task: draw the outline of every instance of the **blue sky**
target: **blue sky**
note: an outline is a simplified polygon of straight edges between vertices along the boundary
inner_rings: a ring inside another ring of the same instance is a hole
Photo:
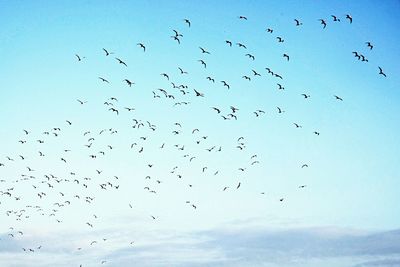
[[[398,33],[400,5],[398,1],[315,2],[279,1],[181,1],[113,1],[59,2],[1,1],[0,6],[1,98],[2,104],[0,137],[2,141],[0,159],[0,191],[11,193],[0,195],[0,230],[5,236],[0,242],[15,242],[6,236],[19,230],[25,233],[17,245],[44,244],[41,258],[49,258],[45,237],[64,230],[75,237],[105,235],[112,246],[101,246],[72,260],[74,264],[83,259],[89,266],[100,263],[89,260],[105,250],[109,256],[108,264],[116,263],[129,242],[121,237],[121,232],[132,238],[144,253],[160,240],[154,237],[167,232],[172,240],[186,234],[194,241],[205,231],[220,244],[226,236],[218,230],[255,221],[258,231],[277,231],[277,239],[285,240],[278,230],[305,229],[339,229],[352,235],[361,231],[367,235],[399,229],[399,115],[400,54]],[[354,260],[358,255],[339,253],[340,257],[329,260],[322,257],[327,265],[355,266],[370,259]],[[5,249],[0,258],[6,266],[25,266],[21,263],[12,265],[12,258]],[[60,243],[62,253],[74,255],[73,247],[83,245]],[[221,116],[231,114],[230,106],[238,107],[237,119],[224,120]],[[214,260],[232,260],[232,255],[216,252]],[[352,55],[353,50],[363,54],[369,62],[361,62]],[[171,38],[174,29],[183,35],[179,44]],[[209,253],[204,247],[198,246],[188,254]],[[270,266],[264,258],[254,262],[252,266]],[[171,82],[188,86],[183,95]],[[209,266],[189,260],[183,266]],[[161,252],[173,255],[186,253],[176,249]],[[105,102],[111,102],[120,113],[111,112]],[[296,255],[307,264],[314,264],[305,255]],[[281,75],[283,79],[272,77],[265,68]],[[72,202],[53,211],[55,203]],[[143,123],[144,127],[134,128],[134,119]],[[165,98],[159,87],[176,98]],[[327,27],[323,29],[319,19],[326,19]],[[386,257],[385,251],[382,262],[398,260]],[[145,53],[136,43],[142,43],[147,47]],[[129,88],[124,78],[136,83]],[[330,15],[336,15],[341,21],[335,23]],[[222,79],[230,85],[229,90],[221,84]],[[372,51],[365,45],[369,41],[374,45]],[[379,65],[388,77],[379,75]],[[196,98],[194,89],[205,94]],[[351,13],[353,24],[344,18]],[[106,57],[103,48],[114,53]],[[118,64],[116,58],[122,59],[127,65]],[[185,18],[191,20],[191,27],[184,23]],[[238,236],[247,235],[247,231],[238,231]],[[235,43],[244,43],[247,48],[240,48]],[[210,54],[203,54],[199,47],[205,48]],[[101,82],[98,77],[106,78],[110,83]],[[203,67],[198,60],[205,60],[207,67]],[[224,40],[231,40],[233,44],[230,48]],[[155,125],[155,131],[149,129],[148,123]],[[180,75],[179,67],[189,73]],[[207,76],[214,77],[215,83],[208,81]],[[303,23],[295,27],[295,18]],[[255,61],[247,57],[247,53],[255,56]],[[91,203],[85,202],[85,197],[93,198]],[[344,101],[335,100],[334,95],[340,96]],[[279,43],[276,37],[282,37],[285,42]],[[136,108],[129,113],[124,107]],[[286,89],[278,90],[278,82]],[[253,76],[253,69],[262,76]],[[82,106],[77,100],[88,101]],[[282,54],[291,56],[288,62]],[[99,185],[107,183],[105,191]],[[211,106],[220,109],[219,115]],[[285,111],[279,115],[277,107]],[[306,100],[301,94],[311,95]],[[284,264],[278,259],[273,264]],[[62,236],[51,241],[57,243]],[[161,73],[170,75],[167,80]],[[46,179],[51,174],[57,178]]]

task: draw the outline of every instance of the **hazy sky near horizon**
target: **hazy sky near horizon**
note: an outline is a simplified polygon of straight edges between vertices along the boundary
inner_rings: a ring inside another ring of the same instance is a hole
[[[400,80],[399,17],[400,5],[399,1],[328,1],[122,1],[46,2],[42,1],[0,1],[0,46],[1,114],[0,189],[0,232],[5,235],[0,242],[11,242],[8,234],[23,231],[28,244],[46,246],[44,236],[63,230],[76,237],[87,231],[90,237],[107,238],[114,249],[122,250],[134,240],[138,246],[152,243],[152,233],[187,234],[194,243],[200,232],[256,222],[257,229],[290,229],[294,227],[328,227],[374,231],[398,229],[400,220],[399,196],[400,191],[399,90]],[[72,251],[83,244],[70,242],[63,249]],[[368,62],[357,60],[352,51],[364,55]],[[174,30],[179,33],[180,44],[172,38]],[[270,75],[267,67],[284,79]],[[174,88],[171,82],[188,88]],[[133,238],[125,241],[121,232]],[[124,79],[135,82],[130,88]],[[346,14],[351,14],[353,22],[349,23]],[[103,48],[113,53],[106,57]],[[213,233],[211,237],[219,240],[220,235]],[[110,83],[102,82],[98,77],[106,78]],[[173,97],[165,97],[160,88]],[[326,29],[318,19],[325,19]],[[116,57],[128,65],[118,64]],[[380,66],[387,77],[379,74]],[[145,44],[145,52],[137,43]],[[210,52],[203,54],[199,46]],[[332,21],[335,14],[341,21]],[[373,49],[369,49],[366,42],[371,42]],[[205,96],[196,96],[194,89]],[[303,24],[296,27],[294,19]],[[189,262],[186,266],[201,266]],[[233,41],[231,48],[225,40]],[[238,108],[233,114],[230,106]],[[229,90],[221,81],[229,83]],[[190,19],[190,28],[184,19]]]

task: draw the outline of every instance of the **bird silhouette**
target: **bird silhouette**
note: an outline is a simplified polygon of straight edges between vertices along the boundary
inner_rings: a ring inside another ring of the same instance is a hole
[[[135,84],[134,83],[127,79],[124,79],[124,80],[129,86],[130,87],[133,85],[131,84]]]
[[[200,49],[202,53],[209,54],[211,53],[207,51],[203,48],[201,47],[200,47],[198,48]]]
[[[184,22],[189,26],[187,27],[191,27],[191,21],[190,23],[189,19],[184,19]]]
[[[115,53],[111,52],[110,52],[104,48],[103,47],[103,51],[104,51],[106,56],[108,56]]]
[[[326,28],[327,24],[325,20],[323,19],[319,19],[319,20],[323,26],[324,30]]]
[[[296,24],[294,25],[298,26],[302,26],[300,25],[304,24],[297,19],[294,19],[294,20]]]
[[[373,48],[373,44],[372,46],[371,42],[366,42],[364,43],[368,45],[367,46],[371,51]]]
[[[348,18],[350,25],[352,23],[353,19],[351,15],[347,14],[346,17],[347,20]]]
[[[118,58],[114,58],[118,61],[118,63],[123,65],[127,67],[127,64],[125,62]]]
[[[104,82],[108,83],[110,82],[106,79],[101,77],[98,77],[100,80]]]
[[[379,68],[379,75],[381,75],[385,77],[387,77],[385,73],[384,73],[382,68],[381,67],[377,67]]]
[[[147,51],[146,50],[146,48],[144,44],[142,43],[137,43],[137,46],[141,46],[139,47],[143,49],[143,52]]]

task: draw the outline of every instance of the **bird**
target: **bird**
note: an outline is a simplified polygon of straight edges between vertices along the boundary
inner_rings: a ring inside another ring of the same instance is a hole
[[[310,98],[310,95],[305,94],[301,94],[305,99]]]
[[[226,83],[226,81],[220,81],[223,83],[223,86],[226,86],[229,90],[230,88],[229,84]]]
[[[351,24],[353,20],[351,15],[347,14],[346,17],[346,19],[348,19],[350,24]]]
[[[302,126],[296,123],[293,124],[297,127],[295,128],[302,128]]]
[[[171,36],[171,38],[172,38],[178,42],[179,45],[180,43],[180,38],[179,40],[178,36]]]
[[[206,76],[206,79],[214,83],[215,83],[215,79],[212,78],[208,76],[207,78]]]
[[[83,101],[78,99],[76,100],[82,105],[86,103],[87,103],[87,101]]]
[[[106,79],[101,77],[97,77],[104,82],[108,83],[110,82]]]
[[[273,29],[269,28],[268,28],[265,30],[269,33],[273,33]]]
[[[364,43],[368,45],[367,46],[371,51],[373,48],[373,44],[372,46],[371,42],[366,42]]]
[[[193,89],[196,94],[196,96],[203,97],[204,97],[204,94],[200,92],[195,89]]]
[[[104,51],[106,56],[109,56],[111,54],[115,54],[112,52],[110,52],[104,48],[103,47],[103,51]]]
[[[240,43],[236,43],[238,46],[243,48],[247,49],[247,48],[244,44]]]
[[[241,185],[241,183],[239,182],[236,188],[236,189],[240,189],[239,188]]]
[[[335,99],[338,100],[342,101],[344,100],[340,97],[336,95],[334,95]]]
[[[207,65],[206,64],[203,60],[198,60],[198,62],[200,62],[204,67],[205,69]]]
[[[277,107],[278,111],[278,113],[284,113],[284,109],[283,111],[280,107]]]
[[[124,80],[129,86],[129,87],[133,86],[131,85],[135,83],[130,81],[131,80],[125,79]]]
[[[212,107],[213,110],[217,111],[218,114],[221,112],[220,109],[216,108],[217,107]]]
[[[178,31],[174,29],[173,31],[174,31],[176,37],[183,37],[183,35],[178,32]]]
[[[258,73],[254,70],[252,70],[254,76],[260,76],[262,75]]]
[[[78,61],[82,61],[82,59],[86,58],[84,57],[81,58],[78,54],[75,54],[76,58],[77,56]]]
[[[250,58],[250,59],[255,60],[255,57],[254,56],[250,54],[249,54],[244,55]]]
[[[142,43],[137,43],[137,46],[141,46],[139,47],[143,48],[143,52],[147,51],[146,50],[146,48],[144,44]]]
[[[243,20],[247,20],[247,17],[243,16],[239,16],[238,18]]]
[[[118,110],[114,108],[110,108],[109,110],[113,111],[111,112],[116,112],[118,116],[119,112]]]
[[[114,58],[118,61],[118,63],[123,65],[127,67],[127,64],[125,62],[118,58]]]
[[[299,26],[303,24],[304,23],[301,23],[298,19],[294,19],[294,20],[296,24],[296,26]]]
[[[280,43],[284,42],[284,39],[283,38],[278,36],[278,37],[275,38],[279,41],[277,42],[282,42]]]
[[[337,16],[333,15],[330,16],[333,18],[333,21],[337,21],[340,22],[340,19],[337,18]]]
[[[283,55],[283,57],[287,58],[287,61],[289,61],[289,54],[288,56],[285,52]]]
[[[232,113],[234,113],[239,110],[239,109],[233,106],[230,106],[230,108],[232,111]]]
[[[202,53],[209,54],[211,53],[207,51],[203,48],[201,47],[200,47],[198,48],[201,49]]]
[[[323,26],[324,30],[325,29],[327,25],[325,20],[323,19],[319,19],[319,20]]]
[[[228,40],[225,40],[225,44],[226,43],[230,46],[232,46],[232,42]]]
[[[189,26],[187,27],[191,27],[191,21],[190,23],[189,19],[184,19],[184,22]]]
[[[382,68],[378,66],[379,70],[379,74],[385,76],[383,77],[387,77],[385,73],[384,73]]]
[[[161,73],[160,75],[166,78],[168,79],[166,80],[169,80],[169,76],[165,73]]]
[[[185,71],[184,72],[182,68],[178,67],[178,69],[179,69],[181,74],[187,74],[189,73]]]

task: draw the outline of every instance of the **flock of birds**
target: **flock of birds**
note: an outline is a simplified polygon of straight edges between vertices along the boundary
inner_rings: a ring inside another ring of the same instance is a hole
[[[19,145],[15,155],[8,155],[0,161],[0,174],[17,163],[26,162],[24,169],[15,174],[20,177],[9,177],[0,179],[0,209],[2,216],[12,217],[15,223],[6,230],[7,234],[0,239],[9,239],[22,238],[25,234],[17,227],[23,222],[30,222],[31,218],[39,216],[56,224],[63,224],[65,220],[59,214],[76,206],[87,206],[89,211],[91,205],[104,196],[101,192],[114,192],[123,188],[125,178],[105,171],[100,166],[89,171],[90,175],[84,175],[77,171],[72,163],[75,151],[71,147],[70,140],[63,140],[55,143],[61,148],[61,154],[53,155],[52,148],[45,146],[49,143],[54,144],[54,139],[61,140],[65,132],[74,127],[74,120],[66,119],[62,126],[52,127],[39,133],[24,129],[18,141]],[[145,182],[143,189],[146,193],[156,195],[163,189],[162,185],[172,179],[184,180],[186,177],[181,164],[187,165],[197,161],[202,167],[198,169],[199,175],[207,173],[213,176],[220,175],[220,170],[195,151],[205,151],[209,153],[223,153],[227,148],[212,140],[212,133],[206,133],[198,128],[185,128],[185,122],[173,122],[167,131],[145,118],[139,118],[135,115],[136,107],[123,106],[119,97],[111,97],[100,103],[105,111],[120,117],[123,113],[131,119],[128,127],[136,131],[136,141],[126,141],[124,149],[135,152],[138,157],[151,147],[163,151],[167,150],[167,157],[178,155],[179,163],[167,171],[168,180],[155,175],[153,169],[157,168],[157,162],[152,162],[149,154],[144,169],[146,173],[143,178]],[[92,162],[105,157],[119,149],[112,142],[119,137],[121,129],[109,127],[100,130],[90,129],[74,129],[81,137],[79,147],[85,147],[85,157]],[[206,93],[188,84],[180,84],[173,80],[174,71],[159,73],[170,86],[152,90],[150,98],[171,100],[173,107],[191,104],[197,98],[206,98]],[[235,136],[235,151],[247,162],[231,171],[242,174],[259,165],[261,160],[256,151],[247,151],[247,140],[245,136]],[[277,79],[277,90],[285,90],[284,76],[267,67],[265,73],[251,68],[251,73],[241,77],[247,81],[263,76]],[[242,108],[233,105],[228,108],[212,106],[209,111],[223,120],[237,121]],[[179,139],[174,143],[152,144],[152,136],[160,130],[162,135],[179,136],[186,135],[191,143],[179,143]],[[49,166],[40,166],[28,165],[40,160],[51,162],[56,161],[65,165],[68,170],[67,174],[54,173]],[[218,79],[210,75],[204,78],[210,83],[217,84],[227,90],[234,90],[234,84],[224,79]],[[97,214],[92,214],[80,223],[89,229],[95,228],[101,216]],[[230,182],[218,189],[221,193],[231,190],[240,190],[245,181]],[[22,253],[36,253],[46,249],[47,244],[43,243],[28,247],[21,247]],[[175,29],[169,38],[179,46],[183,40],[184,34]],[[75,249],[80,251],[108,240],[105,237],[80,246]],[[230,47],[234,45],[246,51],[246,44],[229,40],[220,40]],[[257,119],[267,114],[264,109],[258,108],[249,112]],[[360,51],[351,52],[357,60],[367,63],[368,59]],[[194,210],[201,209],[201,204],[188,199],[184,203]],[[199,45],[199,54],[210,57],[214,52]],[[22,196],[18,187],[30,186],[31,196]],[[25,155],[32,149],[23,150],[29,143],[37,149],[31,159]],[[125,68],[129,67],[126,61],[119,57],[115,57],[115,62]],[[149,211],[146,217],[151,221],[159,221],[159,216]],[[132,79],[126,78],[122,81],[127,87],[137,86]],[[109,85],[112,81],[108,77],[99,76],[98,81]],[[89,59],[76,53],[77,64],[81,64]],[[75,103],[83,107],[92,100],[77,99]],[[105,57],[112,57],[115,53],[106,48],[102,48]],[[208,69],[206,59],[198,59],[200,68]],[[181,75],[190,75],[181,66],[174,70]],[[326,19],[319,19],[323,29],[327,28],[330,21]],[[196,183],[187,183],[179,191],[196,187]],[[146,45],[140,41],[136,47],[147,53]],[[189,19],[183,19],[187,31],[193,25]],[[294,27],[303,27],[303,22],[294,18]],[[127,209],[135,209],[135,204],[128,202],[124,204]],[[256,60],[256,55],[249,53],[244,55],[252,61]],[[312,96],[306,92],[298,96],[307,100]],[[353,23],[353,17],[346,14],[345,19],[349,24]],[[343,101],[342,96],[332,95],[333,101]],[[282,114],[286,111],[279,105],[276,109],[277,114]],[[331,22],[337,23],[342,20],[333,14]],[[364,44],[370,51],[375,47],[369,41]],[[283,36],[276,36],[277,43],[286,42]],[[378,65],[378,74],[387,77],[382,68]],[[281,56],[287,61],[292,60],[287,52]],[[309,168],[309,163],[301,163],[298,168]],[[298,190],[306,189],[307,184],[298,184]],[[277,202],[285,202],[286,196],[276,198]],[[273,35],[274,29],[267,27],[266,32]],[[303,128],[299,123],[293,122],[294,128]],[[239,15],[238,20],[246,21],[247,17]],[[321,135],[317,129],[311,132],[316,136]],[[126,246],[133,246],[137,243],[132,240]],[[107,264],[109,259],[103,259],[100,264]],[[101,140],[109,141],[106,145]],[[224,155],[230,158],[234,155]],[[263,190],[259,194],[266,194]],[[81,262],[78,266],[84,266]]]

